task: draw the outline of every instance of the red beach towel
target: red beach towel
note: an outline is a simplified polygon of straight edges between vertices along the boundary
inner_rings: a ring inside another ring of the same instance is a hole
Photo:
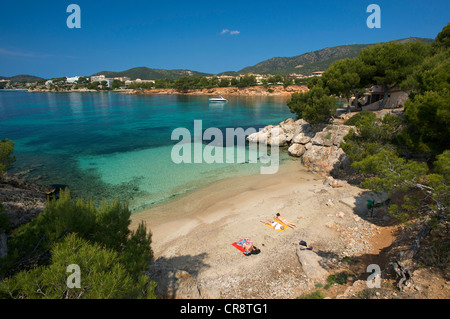
[[[233,246],[239,250],[244,253],[245,251],[245,249],[240,245],[236,242],[235,242],[231,245]]]

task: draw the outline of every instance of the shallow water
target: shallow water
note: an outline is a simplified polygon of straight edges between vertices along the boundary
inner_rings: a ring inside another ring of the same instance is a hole
[[[276,124],[291,116],[283,98],[251,97],[230,97],[227,103],[209,103],[207,96],[163,95],[125,95],[108,92],[80,93],[48,93],[0,92],[0,139],[7,138],[15,142],[15,153],[17,160],[11,173],[20,173],[30,180],[49,185],[67,185],[73,195],[93,199],[98,202],[103,198],[110,200],[116,198],[128,202],[132,211],[140,210],[224,178],[259,173],[261,164],[261,154],[256,155],[257,163],[249,163],[249,153],[253,153],[246,147],[242,157],[227,163],[174,163],[171,156],[173,148],[180,141],[171,139],[173,130],[180,127],[190,130],[194,141],[194,120],[202,120],[202,130],[217,126],[225,137],[226,128],[260,128],[269,124]],[[204,141],[200,148],[192,144],[192,160],[195,149],[204,151],[209,141]],[[231,146],[236,154],[243,149],[237,146]],[[217,137],[214,146],[223,142]],[[224,158],[227,149],[223,143]],[[285,155],[280,154],[282,161],[286,160]]]

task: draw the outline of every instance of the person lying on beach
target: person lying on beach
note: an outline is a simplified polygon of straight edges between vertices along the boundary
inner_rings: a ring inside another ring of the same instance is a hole
[[[268,221],[270,220],[262,221],[261,219],[260,223],[261,222],[269,226],[270,226],[276,230],[283,230],[286,228],[283,225],[276,221],[272,220]]]
[[[261,251],[247,238],[236,242],[243,247],[245,251],[244,254],[247,255],[253,254],[257,254]]]
[[[246,255],[253,254],[255,254],[259,253],[259,249],[251,243],[244,243],[242,247],[244,248],[245,252]]]
[[[297,227],[295,224],[287,220],[280,216],[280,213],[277,213],[276,216],[273,217],[274,220],[279,221],[292,228]]]

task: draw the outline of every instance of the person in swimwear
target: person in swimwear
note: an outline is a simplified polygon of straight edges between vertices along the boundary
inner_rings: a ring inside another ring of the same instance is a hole
[[[270,226],[276,230],[283,230],[286,228],[283,225],[276,221],[272,220],[268,221],[270,220],[262,221],[261,219],[261,222],[265,224]]]
[[[275,214],[277,215],[272,219],[277,220],[292,228],[297,227],[294,223],[290,222],[282,217],[281,218],[280,213]]]
[[[260,252],[258,248],[247,238],[246,238],[236,242],[243,247],[245,251],[244,254],[249,255],[252,253],[256,254]]]

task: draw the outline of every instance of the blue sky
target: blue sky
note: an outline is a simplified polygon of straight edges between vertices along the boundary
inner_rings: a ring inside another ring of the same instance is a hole
[[[11,76],[19,74],[30,74],[46,78],[62,76],[87,75],[106,70],[120,71],[139,66],[168,69],[188,69],[211,73],[241,69],[275,56],[294,56],[328,47],[339,45],[383,42],[412,36],[434,38],[450,20],[450,0],[420,0],[398,1],[365,0],[267,1],[170,1],[136,0],[125,1],[47,0],[35,1],[4,1],[0,7],[0,76]],[[78,4],[81,9],[81,29],[69,29],[65,23],[69,15],[66,11],[68,4]],[[369,29],[365,23],[369,15],[366,11],[367,6],[373,3],[381,7],[381,29]]]

